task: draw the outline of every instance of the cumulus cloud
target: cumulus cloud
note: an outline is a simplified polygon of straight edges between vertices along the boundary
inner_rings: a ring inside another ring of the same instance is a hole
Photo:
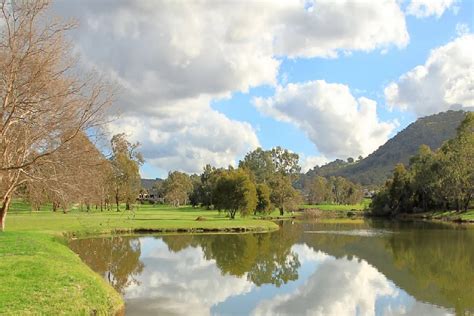
[[[253,87],[276,84],[281,57],[336,57],[339,52],[383,50],[393,46],[404,47],[409,39],[403,14],[396,0],[370,2],[360,1],[266,1],[242,2],[228,1],[217,3],[213,1],[152,1],[96,0],[70,1],[54,1],[53,13],[78,19],[80,26],[72,35],[76,50],[82,57],[82,65],[96,69],[116,82],[121,92],[115,108],[122,116],[111,129],[126,128],[132,139],[141,140],[146,160],[163,169],[180,169],[188,171],[199,171],[203,163],[214,162],[222,166],[233,163],[245,148],[255,147],[258,143],[255,133],[248,124],[229,119],[209,107],[210,102],[231,96],[236,91],[246,92]],[[196,130],[200,131],[190,138]]]
[[[392,46],[404,47],[408,44],[409,36],[406,28],[405,17],[396,0],[382,1],[355,1],[351,0],[335,1],[291,1],[277,16],[277,32],[275,36],[276,54],[294,57],[337,57],[339,51],[371,51],[377,49],[385,49]]]
[[[337,259],[320,251],[315,251],[304,244],[292,246],[292,251],[297,252],[302,264],[316,265],[316,269],[306,282],[291,292],[283,294],[278,294],[266,300],[261,300],[251,313],[253,315],[359,315],[447,315],[452,313],[446,309],[429,304],[420,302],[408,296],[374,267],[364,260],[357,258],[341,258]]]
[[[383,122],[378,119],[376,111],[376,101],[363,97],[356,99],[351,93],[348,86],[342,84],[328,83],[323,80],[294,84],[289,84],[284,87],[277,87],[275,95],[269,98],[255,98],[254,103],[260,111],[279,120],[294,124],[304,131],[324,157],[356,157],[360,155],[365,156],[372,152],[386,141],[395,126],[395,122]]]
[[[427,115],[450,109],[454,106],[469,107],[474,106],[474,59],[471,54],[474,50],[474,34],[465,34],[449,43],[431,51],[430,55],[424,65],[419,65],[401,76],[397,82],[390,83],[384,90],[386,101],[390,106],[414,112],[420,116]]]
[[[155,315],[159,314],[174,315],[190,314],[191,310],[193,315],[210,315],[211,307],[233,296],[247,293],[251,291],[253,287],[252,283],[246,280],[245,276],[240,278],[228,275],[222,275],[214,260],[206,260],[201,246],[196,248],[188,247],[177,253],[170,252],[162,240],[155,240],[151,243],[154,247],[140,259],[146,264],[144,270],[137,278],[141,286],[134,285],[125,289],[124,295],[129,309],[128,314],[133,312],[138,315]]]
[[[326,164],[332,160],[322,155],[318,156],[306,156],[302,155],[300,158],[301,172],[305,173],[316,166],[322,166]]]
[[[189,111],[186,107],[174,106],[172,115],[167,111],[157,111],[157,116],[149,117],[141,115],[128,115],[112,123],[109,127],[111,134],[125,132],[132,141],[140,141],[142,152],[150,163],[165,170],[177,170],[190,173],[202,171],[202,167],[209,163],[215,166],[226,166],[234,163],[235,157],[242,156],[249,151],[259,146],[259,142],[253,128],[248,123],[231,120],[224,115],[203,105],[202,110],[196,111]]]
[[[438,18],[442,16],[444,12],[454,5],[456,2],[456,0],[411,0],[406,10],[407,14],[416,16],[418,18],[422,18],[431,16],[435,16]]]
[[[376,298],[380,296],[395,296],[397,291],[383,275],[365,261],[355,263],[347,259],[337,259],[332,258],[322,262],[316,271],[305,284],[292,293],[283,295],[278,295],[270,300],[262,301],[253,312],[254,315],[290,315],[299,310],[299,314],[314,315],[375,315]]]

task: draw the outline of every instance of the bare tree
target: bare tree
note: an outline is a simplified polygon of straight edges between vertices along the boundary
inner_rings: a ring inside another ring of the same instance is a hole
[[[75,63],[69,44],[63,35],[75,25],[46,17],[49,1],[16,1],[0,0],[0,226],[3,231],[8,208],[13,195],[19,187],[28,183],[40,183],[47,184],[53,170],[59,170],[64,167],[68,151],[67,145],[83,132],[90,131],[104,122],[104,110],[111,102],[110,89],[96,76],[92,75],[85,77],[75,72]],[[68,177],[61,179],[63,185],[68,185]]]

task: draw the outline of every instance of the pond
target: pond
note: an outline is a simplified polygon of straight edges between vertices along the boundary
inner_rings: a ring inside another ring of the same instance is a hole
[[[100,274],[124,296],[127,315],[321,315],[395,315],[402,314],[423,315],[474,314],[474,231],[471,227],[421,222],[390,222],[368,221],[351,223],[331,224],[287,221],[280,223],[281,229],[273,233],[197,235],[167,235],[161,236],[97,238],[71,241],[70,246],[93,270]]]

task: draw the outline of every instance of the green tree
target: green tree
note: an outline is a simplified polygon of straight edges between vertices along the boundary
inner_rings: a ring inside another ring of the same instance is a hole
[[[289,176],[291,176],[293,180],[297,174],[301,171],[301,167],[299,165],[299,155],[291,152],[278,146],[271,150],[271,155],[273,163],[274,163],[276,172]]]
[[[201,203],[201,196],[202,188],[201,177],[198,175],[194,174],[190,176],[190,177],[192,185],[192,190],[190,194],[189,195],[189,201],[192,206],[195,207],[199,206]]]
[[[348,180],[342,177],[332,177],[329,179],[329,183],[332,193],[333,201],[337,204],[344,204],[349,186]]]
[[[412,198],[413,194],[410,183],[411,184],[410,175],[403,164],[397,164],[394,170],[394,174],[392,182],[388,192],[390,197],[390,207],[393,212],[397,213],[406,212],[410,212],[412,209]]]
[[[247,170],[251,172],[253,176],[256,183],[268,183],[269,180],[274,173],[276,169],[275,165],[272,159],[272,155],[270,151],[265,151],[260,147],[255,150],[247,154],[242,161],[239,162],[239,167]]]
[[[439,198],[436,193],[439,191],[439,183],[441,178],[440,169],[440,165],[438,157],[427,145],[421,145],[418,154],[414,156],[410,159],[410,172],[412,176],[412,187],[414,191],[414,203],[425,211],[434,206],[439,202]]]
[[[319,176],[315,176],[311,181],[309,185],[308,194],[308,202],[311,204],[320,204],[324,202],[328,202],[332,200],[332,192],[330,188],[329,183],[326,178]]]
[[[457,211],[463,210],[467,210],[474,193],[474,113],[468,112],[466,117],[457,130],[457,136],[443,145],[440,151],[440,157],[442,164],[442,188],[450,203],[454,205]]]
[[[178,171],[174,171],[169,173],[168,178],[164,182],[164,197],[166,201],[176,207],[182,204],[184,205],[187,204],[189,196],[193,189],[193,184],[189,175]]]
[[[231,219],[235,219],[235,215],[238,211],[243,217],[251,213],[256,209],[257,203],[257,194],[255,185],[251,180],[247,172],[242,169],[231,169],[224,171],[219,175],[213,192],[214,206],[219,210],[223,210],[227,211]]]
[[[201,184],[195,189],[197,190],[196,194],[200,204],[205,207],[209,209],[213,204],[213,195],[216,183],[219,176],[223,170],[221,169],[217,169],[208,164],[204,168],[203,172],[200,177],[201,179]]]
[[[280,215],[284,215],[285,210],[289,210],[293,211],[298,209],[302,199],[298,191],[293,188],[291,181],[289,177],[280,173],[276,173],[272,178],[270,182],[270,186],[272,189],[271,196],[271,200],[274,205],[279,209]]]
[[[125,133],[113,135],[111,142],[112,152],[111,162],[113,167],[113,172],[111,181],[113,182],[114,192],[117,211],[119,211],[119,205],[122,200],[126,203],[126,210],[130,210],[132,204],[136,199],[139,193],[141,186],[141,180],[139,172],[139,168],[143,164],[144,160],[140,152],[137,151],[140,143],[130,143],[126,138]]]
[[[254,214],[256,215],[257,212],[265,214],[269,212],[271,212],[272,208],[271,197],[271,191],[267,184],[261,183],[256,185],[257,199],[257,205]]]

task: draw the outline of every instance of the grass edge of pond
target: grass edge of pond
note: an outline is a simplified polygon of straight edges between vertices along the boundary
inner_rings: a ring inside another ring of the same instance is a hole
[[[55,314],[59,313],[74,314],[122,314],[124,309],[123,297],[99,275],[90,269],[67,245],[71,238],[82,238],[112,235],[183,233],[235,233],[266,232],[278,230],[279,226],[272,221],[255,218],[234,221],[224,218],[206,221],[184,220],[177,221],[169,220],[142,222],[137,225],[133,220],[127,220],[116,226],[105,221],[101,224],[89,226],[75,223],[78,219],[72,214],[48,213],[41,214],[10,214],[7,223],[6,232],[0,232],[0,278],[2,286],[0,290],[0,314]],[[11,226],[7,225],[15,216],[19,222]],[[43,225],[35,225],[37,219],[47,220]]]
[[[71,314],[120,314],[124,307],[124,302],[120,294],[99,275],[93,271],[68,247],[66,238],[55,235],[35,232],[5,232],[0,234],[0,277],[2,285],[0,289],[0,314]]]

